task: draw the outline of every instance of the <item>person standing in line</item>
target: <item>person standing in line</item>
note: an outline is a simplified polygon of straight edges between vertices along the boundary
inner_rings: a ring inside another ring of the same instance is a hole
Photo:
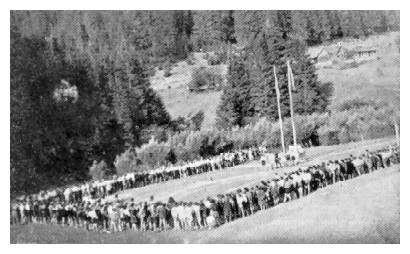
[[[229,195],[226,195],[223,202],[223,211],[225,222],[226,223],[227,223],[231,222],[232,218],[232,206],[230,200]]]
[[[240,189],[237,190],[236,198],[238,206],[239,216],[240,217],[245,217],[246,215],[243,205],[244,202],[242,194]]]
[[[200,224],[201,217],[200,212],[201,214],[200,208],[200,204],[197,202],[196,202],[192,204],[193,221],[193,225],[195,229],[200,229],[201,227],[201,222]]]
[[[159,230],[161,231],[166,230],[167,226],[166,219],[166,209],[164,204],[162,203],[158,203],[157,209],[159,220]]]
[[[285,194],[284,195],[284,200],[283,202],[285,203],[289,201],[291,201],[292,182],[292,179],[289,177],[287,177],[284,181],[284,190]]]

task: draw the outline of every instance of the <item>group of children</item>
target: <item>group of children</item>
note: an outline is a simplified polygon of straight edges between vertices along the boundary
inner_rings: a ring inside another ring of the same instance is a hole
[[[13,203],[11,209],[12,224],[39,223],[48,223],[59,224],[67,226],[82,227],[92,231],[105,232],[117,232],[126,230],[159,231],[171,229],[182,230],[192,230],[206,228],[212,228],[239,218],[251,215],[258,211],[305,196],[314,191],[340,181],[344,181],[391,165],[400,163],[400,152],[398,147],[390,147],[373,152],[367,151],[359,157],[351,157],[341,160],[334,160],[313,165],[283,174],[274,173],[273,178],[266,181],[261,181],[258,185],[239,189],[234,192],[218,195],[214,198],[209,197],[198,202],[176,202],[172,197],[166,203],[155,201],[153,197],[143,202],[137,202],[133,199],[127,200],[119,200],[117,195],[113,201],[96,200],[82,201],[71,200],[65,201],[57,199],[47,200],[29,199]]]

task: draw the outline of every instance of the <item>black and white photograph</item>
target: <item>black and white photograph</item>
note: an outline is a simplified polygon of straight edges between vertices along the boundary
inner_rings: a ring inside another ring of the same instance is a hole
[[[400,10],[237,10],[233,4],[230,10],[170,10],[9,10],[10,90],[9,96],[10,136],[10,203],[5,202],[6,213],[9,205],[10,244],[400,244]]]

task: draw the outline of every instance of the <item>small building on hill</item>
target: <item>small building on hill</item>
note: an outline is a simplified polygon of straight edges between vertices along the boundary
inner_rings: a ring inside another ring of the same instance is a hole
[[[358,57],[371,57],[375,55],[377,51],[377,50],[373,48],[368,48],[370,49],[363,49],[357,50],[356,54],[357,54]]]

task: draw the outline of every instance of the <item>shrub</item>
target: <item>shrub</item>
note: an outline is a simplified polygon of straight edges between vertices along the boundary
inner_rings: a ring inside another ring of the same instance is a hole
[[[171,66],[167,66],[164,70],[164,77],[170,77],[172,75],[171,70]]]
[[[336,105],[335,109],[337,110],[335,111],[342,111],[355,109],[359,109],[365,107],[371,107],[375,109],[378,109],[384,106],[386,106],[382,103],[376,102],[372,100],[360,97],[357,97],[349,99],[343,101]]]
[[[147,70],[148,71],[146,71],[148,76],[153,77],[151,76],[155,76],[156,70],[154,67],[150,66]]]
[[[338,137],[339,135],[339,131],[335,130],[325,129],[327,128],[321,128],[319,131],[319,137],[321,145],[336,145],[340,144],[340,141]]]
[[[188,65],[194,65],[196,60],[194,56],[191,54],[187,57],[186,62]]]
[[[166,142],[158,142],[153,134],[148,143],[134,150],[128,150],[117,157],[114,164],[118,174],[139,170],[150,169],[171,163],[181,163],[185,161],[191,161],[203,157],[213,156],[234,149],[245,149],[251,147],[263,145],[275,150],[281,147],[280,127],[278,122],[273,122],[267,118],[263,117],[244,127],[238,127],[228,130],[201,130],[196,123],[196,128],[181,130],[170,135]],[[400,113],[384,104],[376,104],[359,98],[341,103],[340,110],[335,110],[331,115],[327,113],[306,115],[295,115],[295,124],[297,135],[297,142],[306,146],[322,144],[331,145],[366,139],[377,138],[394,135],[394,120],[398,122]],[[283,122],[285,143],[286,147],[293,143],[291,118],[284,118]],[[201,120],[203,113],[199,112],[193,118]],[[95,162],[93,168],[104,168],[107,166],[97,166]],[[93,171],[100,172],[101,170],[93,169]],[[315,143],[313,139],[320,140]]]
[[[203,55],[203,59],[208,60],[210,56],[210,54],[208,52]]]
[[[105,178],[108,171],[108,167],[104,160],[97,163],[98,162],[94,160],[92,165],[89,169],[89,173],[93,180],[101,180]]]
[[[138,159],[143,166],[149,168],[154,168],[159,166],[168,164],[167,158],[169,158],[170,146],[166,143],[160,143],[156,141],[154,137],[153,136],[149,142],[149,143],[145,144],[142,146],[135,149],[136,154]]]
[[[221,74],[220,74],[216,68],[199,67],[199,68],[194,69],[191,75],[192,79],[188,86],[189,90],[192,92],[198,92],[206,90],[218,90],[222,88],[223,79]]]
[[[169,127],[173,132],[177,132],[177,133],[188,129],[190,126],[189,120],[182,116],[179,116],[175,119],[170,121],[169,126]]]
[[[204,112],[203,110],[199,110],[195,115],[191,117],[191,129],[196,130],[200,130],[204,119]]]
[[[321,134],[321,139],[328,140],[327,135],[336,135],[328,133],[337,131],[337,139],[340,143],[344,143],[369,139],[379,138],[394,135],[394,125],[392,117],[394,111],[388,107],[375,108],[371,106],[366,106],[359,108],[354,108],[347,110],[333,112],[327,125],[322,127],[319,131]]]
[[[354,61],[344,62],[340,63],[339,68],[341,70],[356,68],[360,65],[358,62],[353,60]]]
[[[135,152],[131,149],[127,149],[123,154],[117,155],[114,164],[117,175],[122,175],[130,172],[134,172],[142,169],[138,166],[142,163],[139,162]]]
[[[222,63],[222,56],[219,54],[213,54],[212,56],[211,54],[207,60],[208,65],[214,66],[212,65],[218,65]]]
[[[353,59],[355,55],[355,51],[354,50],[344,49],[344,55],[345,59]]]
[[[156,140],[160,142],[166,142],[168,138],[169,132],[172,130],[168,129],[174,127],[174,126],[162,126],[152,125],[140,131],[140,137],[141,143],[148,143],[153,136],[155,140]],[[170,125],[173,123],[171,121]]]

